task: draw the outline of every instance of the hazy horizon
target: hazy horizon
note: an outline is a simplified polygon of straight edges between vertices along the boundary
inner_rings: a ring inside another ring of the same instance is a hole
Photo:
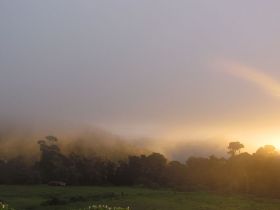
[[[277,55],[280,53],[279,42],[280,29],[278,25],[280,2],[271,0],[264,4],[263,1],[239,1],[226,2],[221,0],[209,1],[131,1],[77,1],[67,0],[53,1],[17,0],[17,1],[0,1],[0,123],[2,127],[15,124],[47,134],[60,130],[66,130],[86,128],[101,128],[118,135],[133,139],[143,138],[160,139],[164,148],[168,145],[175,146],[176,142],[206,142],[215,145],[237,140],[245,144],[246,150],[251,151],[265,144],[272,144],[280,148],[280,135],[278,124],[280,117],[280,62]]]

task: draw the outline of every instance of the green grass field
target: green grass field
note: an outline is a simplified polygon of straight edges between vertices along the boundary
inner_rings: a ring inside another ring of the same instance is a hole
[[[248,196],[234,195],[227,195],[205,192],[194,192],[182,193],[165,190],[153,190],[138,188],[112,187],[60,187],[38,186],[0,186],[0,200],[6,201],[12,207],[18,210],[35,210],[39,209],[46,210],[67,210],[83,208],[91,204],[106,204],[112,206],[118,206],[125,207],[129,206],[131,210],[280,210],[280,200],[260,198]]]

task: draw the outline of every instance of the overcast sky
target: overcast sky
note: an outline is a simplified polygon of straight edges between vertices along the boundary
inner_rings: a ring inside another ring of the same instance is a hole
[[[68,0],[50,0],[46,1],[30,0],[0,1],[0,115],[4,120],[20,121],[30,125],[71,124],[85,124],[102,127],[124,135],[159,136],[174,138],[185,138],[222,136],[226,138],[237,138],[244,141],[255,139],[260,144],[277,142],[280,116],[280,38],[280,1],[238,0],[233,1],[215,0],[191,0],[187,1],[173,0],[143,0],[139,1],[125,0],[116,1]]]

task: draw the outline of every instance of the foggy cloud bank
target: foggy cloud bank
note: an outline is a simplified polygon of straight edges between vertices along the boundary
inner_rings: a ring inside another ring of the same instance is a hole
[[[149,154],[153,152],[159,152],[165,155],[171,160],[178,160],[184,162],[189,156],[198,156],[207,157],[213,154],[219,156],[225,156],[226,146],[226,142],[223,143],[211,140],[202,140],[198,141],[191,140],[182,142],[170,141],[163,139],[141,138],[131,138],[115,135],[102,129],[85,127],[86,128],[72,129],[74,128],[63,129],[54,131],[51,133],[43,132],[43,128],[36,130],[22,126],[24,125],[7,124],[1,123],[0,136],[0,158],[5,159],[14,158],[20,156],[28,160],[37,160],[40,152],[37,141],[43,139],[48,135],[53,135],[57,137],[59,141],[59,144],[63,153],[68,154],[72,153],[81,154],[87,157],[94,156],[100,156],[107,159],[117,160],[126,159],[128,155],[134,155]]]

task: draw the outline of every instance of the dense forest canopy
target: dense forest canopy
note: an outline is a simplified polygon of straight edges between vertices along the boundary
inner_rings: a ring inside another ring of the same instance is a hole
[[[274,146],[268,145],[262,147],[252,154],[242,152],[243,144],[239,142],[230,142],[227,148],[230,158],[219,158],[214,155],[207,157],[190,157],[184,162],[166,160],[166,157],[158,153],[152,153],[148,155],[131,155],[126,158],[117,161],[104,158],[97,155],[88,156],[76,153],[64,154],[61,150],[58,143],[59,141],[55,136],[48,136],[44,139],[38,141],[38,145],[40,152],[40,158],[34,163],[26,162],[24,158],[20,157],[8,159],[2,159],[0,162],[0,184],[46,184],[55,181],[65,182],[68,185],[118,185],[133,186],[138,185],[150,187],[166,187],[184,191],[200,189],[213,190],[220,190],[230,192],[236,192],[249,193],[276,197],[280,197],[280,155]]]

